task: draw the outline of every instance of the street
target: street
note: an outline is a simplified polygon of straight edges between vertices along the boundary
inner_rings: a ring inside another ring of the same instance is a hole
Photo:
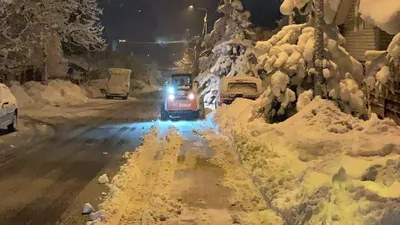
[[[117,171],[122,160],[122,155],[127,151],[131,151],[140,145],[142,136],[148,132],[153,123],[151,121],[157,119],[157,101],[158,93],[145,96],[139,96],[139,100],[131,101],[116,101],[109,107],[104,109],[96,116],[89,117],[85,116],[69,120],[57,118],[48,118],[45,123],[55,125],[55,135],[46,138],[42,135],[34,138],[31,142],[17,146],[24,141],[25,136],[8,138],[9,135],[1,136],[1,139],[13,142],[13,148],[4,149],[7,143],[3,142],[1,154],[0,171],[0,224],[79,224],[80,215],[83,204],[87,202],[98,203],[103,191],[108,191],[106,186],[97,184],[98,177],[106,172],[110,177]],[[83,107],[83,111],[88,109]]]

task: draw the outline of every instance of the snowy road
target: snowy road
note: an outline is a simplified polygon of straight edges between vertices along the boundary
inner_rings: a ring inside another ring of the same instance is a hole
[[[146,135],[144,142],[135,152],[131,154],[123,168],[113,179],[110,192],[97,213],[92,214],[92,218],[99,218],[92,222],[97,225],[109,224],[130,225],[140,224],[145,225],[167,224],[172,225],[178,224],[183,225],[195,224],[204,225],[218,224],[223,225],[229,225],[237,223],[246,224],[280,224],[273,212],[267,210],[267,204],[253,183],[251,178],[247,176],[240,163],[233,144],[227,136],[219,133],[210,120],[193,122],[157,122],[151,132]],[[266,218],[271,223],[266,223]]]
[[[104,173],[111,175],[115,174],[121,162],[124,152],[133,150],[141,144],[142,138],[150,129],[153,124],[152,120],[156,120],[158,113],[157,95],[140,96],[139,100],[121,101],[111,101],[97,102],[91,105],[76,109],[70,118],[58,116],[51,118],[30,112],[30,116],[38,118],[46,123],[55,124],[57,129],[55,135],[47,139],[32,140],[30,144],[23,141],[24,135],[11,138],[4,136],[0,137],[3,140],[15,142],[15,147],[0,151],[0,224],[38,224],[42,225],[51,224],[81,224],[81,207],[86,202],[96,203],[100,201],[99,197],[107,188],[103,185],[97,184],[97,178]],[[101,104],[108,104],[108,107],[101,107]],[[83,113],[89,111],[97,113]]]

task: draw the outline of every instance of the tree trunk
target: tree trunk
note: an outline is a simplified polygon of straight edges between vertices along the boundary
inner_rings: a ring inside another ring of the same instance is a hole
[[[292,13],[292,14],[288,16],[288,21],[289,25],[293,25],[294,23],[294,13]]]
[[[323,73],[324,45],[324,35],[323,28],[325,24],[324,21],[324,0],[315,0],[315,68],[317,73],[315,76],[315,95],[319,95],[323,98],[327,97],[326,91],[323,87],[324,81]]]

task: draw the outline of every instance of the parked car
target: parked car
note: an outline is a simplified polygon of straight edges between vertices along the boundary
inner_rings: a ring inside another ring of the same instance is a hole
[[[7,128],[9,132],[13,132],[17,129],[18,115],[18,110],[17,101],[15,97],[6,85],[0,83],[0,128]]]
[[[237,98],[244,98],[254,100],[260,96],[264,90],[263,85],[261,79],[255,77],[245,76],[237,76],[235,77],[225,77],[221,79],[218,92],[217,101],[215,101],[216,107],[220,106],[223,104],[230,104]]]
[[[107,99],[110,99],[116,97],[121,98],[125,100],[128,99],[129,94],[130,90],[130,81],[131,73],[132,71],[128,69],[118,68],[111,68],[108,70],[109,74],[109,79],[107,85],[106,95]]]

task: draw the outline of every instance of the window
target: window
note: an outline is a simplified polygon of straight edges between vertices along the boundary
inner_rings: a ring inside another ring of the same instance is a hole
[[[246,83],[229,83],[228,86],[228,92],[230,93],[234,93],[251,94],[256,94],[257,92],[257,84],[255,83],[250,83],[244,82]]]

